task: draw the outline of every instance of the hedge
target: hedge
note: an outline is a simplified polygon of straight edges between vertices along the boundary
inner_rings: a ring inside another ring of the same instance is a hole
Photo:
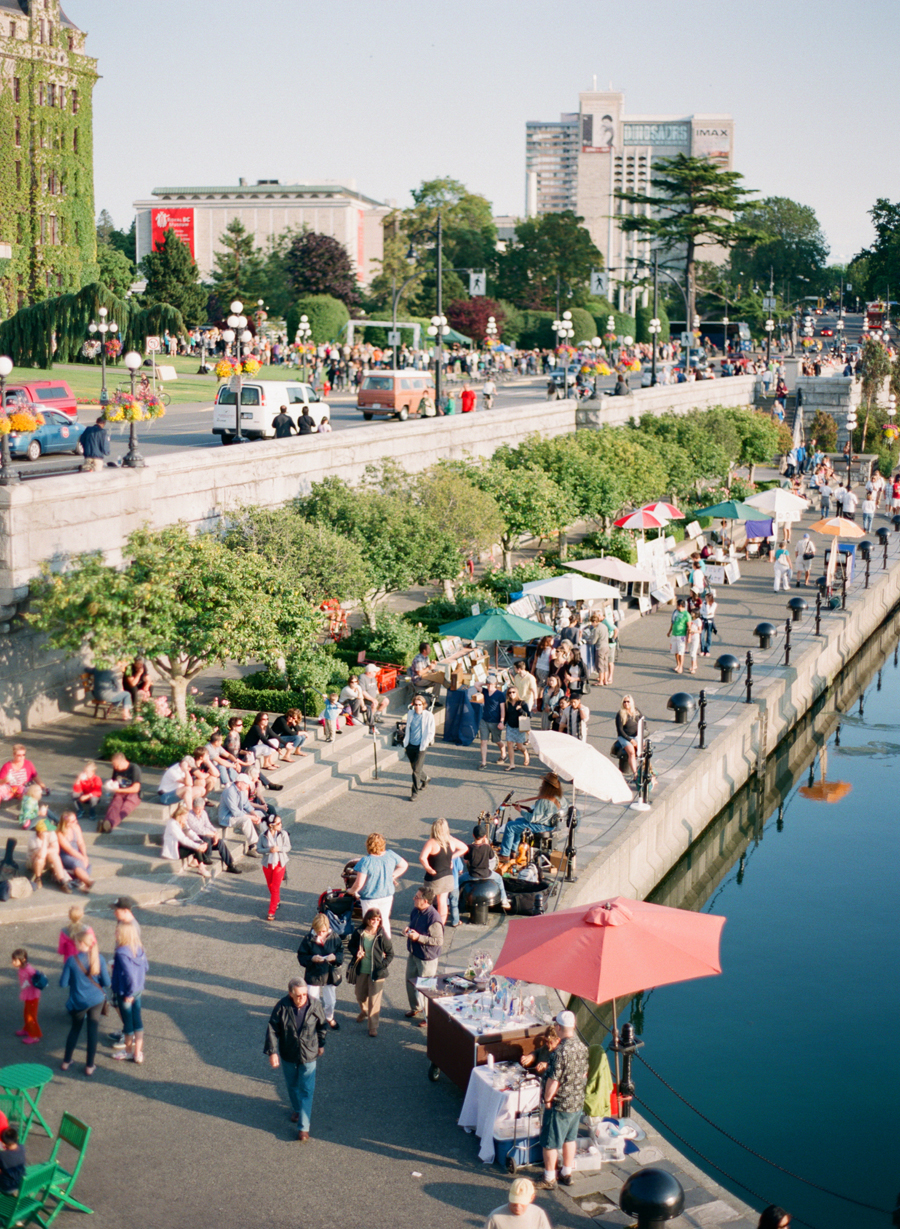
[[[283,714],[290,708],[304,709],[304,696],[298,691],[258,686],[250,682],[258,676],[251,675],[246,679],[225,679],[222,683],[221,690],[232,706],[236,708],[254,712],[263,711],[269,713]],[[317,694],[314,703],[316,711],[321,707],[320,698]]]

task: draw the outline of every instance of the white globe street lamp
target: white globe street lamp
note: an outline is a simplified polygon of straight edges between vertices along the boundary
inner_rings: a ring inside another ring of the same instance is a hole
[[[136,421],[132,418],[130,423],[129,440],[129,449],[122,461],[123,466],[131,468],[140,468],[145,466],[144,459],[137,449]],[[135,398],[135,383],[136,375],[142,364],[143,360],[142,355],[136,351],[128,351],[124,357],[124,363],[129,373],[131,386],[131,394],[133,401]]]

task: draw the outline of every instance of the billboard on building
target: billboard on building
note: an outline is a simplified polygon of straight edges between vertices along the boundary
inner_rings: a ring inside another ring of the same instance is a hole
[[[175,208],[162,207],[151,210],[151,244],[154,251],[162,244],[167,230],[173,231],[177,238],[187,245],[193,259],[195,255],[194,246],[194,209],[181,207]]]
[[[598,117],[585,112],[581,116],[581,153],[610,153],[615,142],[615,124],[612,116],[608,114]]]
[[[731,134],[727,128],[717,127],[693,127],[692,154],[697,157],[704,157],[712,161],[727,164],[730,158]]]

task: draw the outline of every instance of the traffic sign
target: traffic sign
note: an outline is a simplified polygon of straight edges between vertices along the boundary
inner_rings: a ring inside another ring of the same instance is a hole
[[[469,273],[469,293],[471,297],[482,296],[486,294],[486,271],[474,271]]]
[[[600,271],[592,270],[590,276],[590,292],[592,296],[602,298],[606,297],[607,292],[608,274],[604,271]]]
[[[765,296],[762,299],[762,304],[763,310],[767,311],[776,310],[777,306],[777,297]]]
[[[147,354],[161,352],[161,338],[158,336],[151,336],[146,338],[145,345],[145,350]]]
[[[393,346],[401,344],[401,334],[400,330],[388,330],[388,345]]]

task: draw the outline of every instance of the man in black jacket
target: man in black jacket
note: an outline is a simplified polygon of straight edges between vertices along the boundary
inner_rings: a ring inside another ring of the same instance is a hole
[[[110,439],[105,423],[105,419],[101,416],[82,433],[81,442],[84,458],[82,469],[86,471],[94,471],[103,469],[104,459],[110,454]]]
[[[317,1058],[324,1053],[326,1033],[326,1021],[321,1001],[309,998],[306,980],[296,976],[289,981],[287,994],[274,1007],[268,1025],[264,1048],[273,1069],[282,1066],[288,1094],[293,1110],[291,1121],[299,1124],[298,1141],[309,1141],[310,1118],[315,1087]]]

